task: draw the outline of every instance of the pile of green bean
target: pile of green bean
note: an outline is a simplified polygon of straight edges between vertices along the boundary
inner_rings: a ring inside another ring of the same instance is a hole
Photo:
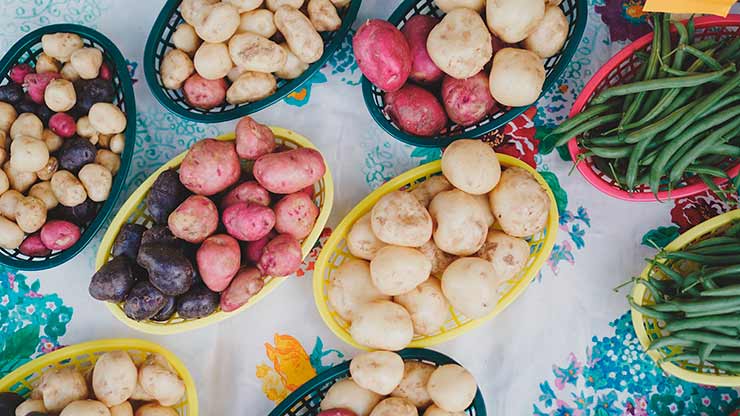
[[[740,74],[735,67],[740,65],[740,37],[725,39],[706,38],[701,40],[695,40],[693,18],[685,24],[670,21],[667,15],[653,14],[654,36],[649,54],[637,52],[642,61],[634,81],[607,88],[596,95],[581,113],[564,122],[550,133],[548,140],[553,140],[556,146],[562,146],[575,136],[579,136],[579,145],[586,150],[583,157],[590,156],[597,168],[609,176],[623,189],[631,191],[647,184],[656,196],[662,184],[672,190],[690,176],[696,176],[717,192],[713,177],[727,177],[726,172],[719,166],[730,158],[740,158]],[[672,22],[678,35],[674,43],[669,30]]]
[[[689,245],[679,251],[662,251],[651,261],[652,269],[647,279],[637,278],[634,282],[644,285],[655,300],[655,305],[641,306],[629,297],[631,306],[644,315],[662,321],[662,329],[667,335],[655,339],[649,347],[649,351],[672,346],[682,346],[681,352],[667,357],[662,361],[691,361],[708,362],[716,368],[740,375],[740,222],[736,222],[723,232]]]

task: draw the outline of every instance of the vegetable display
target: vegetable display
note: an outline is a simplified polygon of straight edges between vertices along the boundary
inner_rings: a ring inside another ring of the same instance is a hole
[[[571,151],[578,164],[585,159],[590,169],[595,169],[615,187],[632,194],[652,193],[655,200],[692,184],[702,183],[719,193],[717,183],[729,180],[728,170],[736,165],[738,154],[736,139],[740,109],[735,101],[740,90],[740,74],[736,68],[740,47],[740,37],[715,37],[707,25],[701,35],[695,32],[693,19],[685,23],[670,20],[667,15],[655,14],[653,18],[654,33],[649,48],[634,53],[630,66],[634,77],[628,82],[610,86],[603,83],[604,88],[597,91],[586,106],[551,132],[548,140],[557,147],[572,140]]]

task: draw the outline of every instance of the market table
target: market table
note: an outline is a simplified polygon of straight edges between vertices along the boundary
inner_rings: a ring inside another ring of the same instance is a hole
[[[502,134],[488,137],[497,151],[515,155],[538,169],[554,189],[561,218],[555,249],[537,279],[515,303],[489,323],[453,341],[434,347],[459,361],[476,376],[491,415],[646,415],[726,415],[739,401],[736,389],[701,387],[664,375],[641,349],[633,331],[624,292],[616,293],[611,289],[642,270],[643,258],[655,253],[652,243],[662,246],[693,225],[730,208],[710,193],[663,203],[637,204],[610,198],[589,185],[573,168],[564,150],[550,148],[539,140],[550,128],[563,120],[580,90],[600,65],[631,41],[649,31],[637,0],[590,1],[588,25],[579,49],[560,81],[537,104],[507,126]],[[363,105],[359,72],[348,40],[306,85],[281,102],[254,115],[257,121],[289,128],[311,139],[322,150],[334,177],[336,193],[334,209],[322,238],[295,276],[260,303],[237,316],[213,326],[186,333],[158,337],[136,332],[117,321],[102,304],[86,293],[102,231],[82,253],[65,265],[39,273],[0,269],[0,377],[33,358],[62,346],[99,338],[132,337],[148,339],[168,347],[184,361],[196,380],[202,415],[265,415],[293,390],[321,370],[351,357],[358,352],[335,337],[321,320],[313,302],[311,286],[312,271],[320,246],[340,219],[372,189],[408,169],[440,157],[439,149],[412,148],[393,139],[376,126]],[[0,3],[0,49],[3,53],[23,34],[52,22],[74,22],[94,27],[115,41],[129,62],[137,99],[136,151],[126,190],[119,204],[157,167],[197,140],[233,130],[234,122],[214,125],[188,123],[167,112],[151,96],[140,65],[145,39],[163,1],[125,2],[111,0],[5,0]],[[388,17],[391,0],[364,0],[355,27],[369,17]]]

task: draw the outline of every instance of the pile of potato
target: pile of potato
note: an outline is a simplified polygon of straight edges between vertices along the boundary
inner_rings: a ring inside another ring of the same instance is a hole
[[[369,348],[395,351],[405,348],[415,336],[428,336],[438,333],[448,319],[450,306],[470,318],[479,318],[491,313],[500,298],[500,286],[515,276],[526,266],[530,253],[529,245],[524,238],[537,234],[545,228],[551,201],[547,192],[528,171],[513,166],[502,171],[496,154],[488,144],[475,140],[457,140],[444,151],[441,163],[443,176],[430,177],[411,191],[395,191],[382,196],[371,210],[355,223],[347,234],[346,244],[354,258],[345,262],[330,275],[327,292],[330,307],[350,325],[349,333],[356,342]]]
[[[69,33],[44,34],[41,41],[43,50],[38,56],[33,67],[28,64],[16,64],[10,71],[10,82],[0,87],[0,176],[0,248],[15,249],[28,256],[47,256],[53,251],[64,250],[75,244],[80,237],[80,227],[86,226],[95,216],[98,206],[109,197],[114,176],[120,167],[120,156],[125,146],[126,115],[113,102],[115,95],[111,70],[104,62],[101,50],[85,46],[80,35]]]
[[[177,170],[171,169],[159,174],[146,198],[147,211],[156,224],[150,227],[132,223],[123,226],[112,248],[113,258],[96,272],[89,285],[89,292],[94,299],[121,303],[126,316],[135,320],[168,321],[176,312],[183,320],[206,317],[219,308],[225,312],[235,311],[263,288],[265,276],[288,276],[298,270],[302,261],[301,241],[311,233],[320,210],[314,201],[314,186],[326,173],[326,165],[319,151],[307,148],[288,149],[278,148],[271,129],[246,116],[236,125],[236,141],[203,140],[193,144]],[[250,170],[247,161],[254,162]]]
[[[404,361],[397,353],[385,351],[365,352],[355,357],[350,364],[350,378],[340,380],[330,387],[320,405],[321,411],[318,416],[418,416],[420,410],[425,410],[423,416],[465,416],[464,412],[472,403],[478,390],[475,378],[464,368],[455,364],[449,364],[436,367],[431,364],[414,360]]]
[[[498,104],[512,107],[529,105],[535,102],[540,95],[545,78],[544,59],[557,54],[564,45],[568,32],[568,20],[559,6],[561,0],[435,0],[435,4],[446,14],[441,20],[431,15],[415,15],[406,22],[401,30],[386,21],[372,19],[363,24],[354,36],[353,47],[358,66],[369,81],[384,92],[384,111],[401,130],[417,136],[434,136],[448,126],[450,119],[455,125],[467,126],[474,125],[495,111]]]
[[[181,89],[188,103],[196,108],[211,109],[227,102],[234,105],[261,100],[273,94],[277,88],[276,78],[295,79],[323,55],[324,44],[319,32],[339,30],[342,22],[337,9],[348,5],[350,0],[307,0],[304,11],[304,0],[263,0],[216,0],[183,0],[179,10],[185,22],[177,27],[171,38],[175,48],[168,51],[163,58],[160,67],[162,83],[167,89]]]
[[[25,401],[19,396],[13,393],[3,393],[5,402],[15,400],[14,408],[7,408],[8,412],[17,416],[46,416],[50,415],[69,416],[175,416],[179,414],[172,407],[181,402],[186,392],[185,384],[171,365],[163,356],[151,353],[138,368],[126,351],[113,351],[102,354],[91,371],[83,373],[72,367],[63,367],[46,370],[42,375],[39,383]]]

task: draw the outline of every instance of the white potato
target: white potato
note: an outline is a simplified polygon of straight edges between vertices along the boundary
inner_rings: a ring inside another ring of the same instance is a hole
[[[193,56],[202,42],[202,41],[198,36],[193,26],[187,23],[183,23],[178,25],[171,39],[176,48],[186,53],[190,56]]]
[[[339,9],[340,9],[350,4],[351,0],[331,0],[335,7],[336,7]]]
[[[241,103],[258,101],[268,97],[276,91],[277,87],[277,83],[275,77],[269,73],[250,71],[246,71],[235,81],[232,84],[227,91],[226,100],[231,104],[241,104]]]
[[[282,69],[275,71],[275,75],[283,79],[293,79],[297,78],[305,72],[309,65],[301,61],[290,49],[287,43],[281,43],[280,45],[287,54],[286,62]]]
[[[341,27],[342,21],[338,14],[336,9],[330,0],[308,0],[307,9],[310,21],[317,31],[336,31]]]
[[[46,413],[47,411],[41,399],[28,399],[16,408],[15,412],[15,416],[25,416],[29,413],[34,412]]]
[[[153,396],[144,390],[141,384],[141,380],[139,379],[135,388],[131,395],[130,399],[134,401],[143,401],[147,402],[155,400]]]
[[[240,17],[237,8],[228,3],[221,2],[212,5],[202,22],[193,24],[198,36],[206,42],[213,43],[219,43],[227,41],[236,31],[240,23]]]
[[[409,402],[401,398],[392,397],[383,400],[374,408],[370,415],[371,416],[418,416],[418,410]]]
[[[347,246],[351,254],[356,257],[368,260],[372,260],[379,250],[387,244],[383,242],[373,233],[371,225],[371,213],[368,212],[357,220],[352,226],[346,237]]]
[[[474,199],[475,199],[476,205],[481,212],[483,217],[484,217],[486,226],[490,227],[494,224],[495,220],[492,213],[488,199],[488,196],[484,194],[480,195],[473,195]]]
[[[265,6],[270,10],[274,12],[280,7],[285,6],[289,6],[296,9],[300,9],[304,2],[304,0],[265,0]]]
[[[91,107],[88,115],[90,122],[95,130],[103,134],[115,134],[123,132],[126,128],[127,122],[125,114],[114,104],[103,102],[98,102]]]
[[[190,57],[187,53],[179,49],[172,49],[166,53],[161,62],[160,73],[164,87],[170,89],[178,89],[182,88],[183,84],[194,71],[194,64]]]
[[[358,416],[368,416],[372,410],[382,398],[382,396],[369,390],[365,389],[361,387],[350,378],[338,381],[330,387],[320,405],[321,410],[339,409],[338,408],[351,410]]]
[[[4,217],[0,217],[0,247],[10,250],[17,249],[23,241],[25,237],[25,234],[16,223]]]
[[[35,66],[36,73],[56,72],[60,72],[60,64],[57,60],[50,56],[42,52],[37,56]]]
[[[548,6],[545,11],[544,17],[524,41],[524,47],[529,50],[534,52],[542,58],[550,57],[558,53],[562,48],[567,38],[569,27],[569,23],[562,10],[557,6]]]
[[[493,59],[489,79],[489,85],[491,93],[495,100],[504,105],[516,107],[533,104],[539,97],[545,80],[545,71],[543,62],[537,54],[527,50],[515,48],[503,48],[497,52]]]
[[[1,170],[0,171],[0,195],[1,195],[10,189],[10,185],[9,180],[5,171]]]
[[[454,9],[459,8],[465,8],[473,10],[481,14],[485,6],[485,0],[434,0],[434,2],[444,13],[448,13]]]
[[[257,9],[263,4],[263,0],[223,0],[231,4],[237,8],[239,13],[243,13]]]
[[[63,139],[55,133],[49,129],[44,129],[40,138],[44,141],[46,145],[50,152],[54,152],[60,149],[63,143]]]
[[[80,76],[77,72],[73,65],[69,62],[62,67],[60,73],[63,79],[65,79],[73,82],[79,80]]]
[[[462,411],[460,412],[448,412],[440,408],[435,405],[432,405],[426,409],[423,416],[466,416],[466,413]]]
[[[17,117],[17,113],[15,109],[11,104],[4,102],[0,101],[0,131],[4,133],[8,133],[9,132]]]
[[[194,57],[193,62],[196,72],[204,78],[211,80],[219,79],[225,77],[229,72],[233,66],[229,50],[225,43],[214,43],[204,42],[197,50]]]
[[[18,226],[26,233],[33,233],[39,230],[45,224],[47,217],[47,213],[46,204],[39,198],[32,196],[28,196],[17,202],[15,220]]]
[[[136,411],[135,416],[178,416],[178,412],[170,407],[161,406],[154,403],[150,403],[140,407]]]
[[[51,184],[52,190],[59,203],[67,207],[74,207],[81,204],[88,198],[84,187],[80,181],[71,173],[65,170],[61,170],[56,172],[55,172],[51,179]]]
[[[117,405],[109,408],[111,416],[134,416],[133,409],[131,403],[127,401]]]
[[[438,175],[430,177],[415,187],[410,193],[419,200],[419,201],[423,206],[428,207],[432,199],[440,192],[452,189],[453,187],[447,179],[442,175]]]
[[[16,212],[18,204],[24,197],[22,193],[12,189],[0,194],[0,214],[4,217],[13,221],[15,220]]]
[[[521,168],[513,167],[503,171],[499,185],[489,194],[489,200],[494,216],[505,233],[517,237],[525,237],[533,235],[543,230],[547,223],[551,201],[546,191],[533,175]]]
[[[441,290],[441,285],[438,279],[434,277],[430,277],[410,291],[394,297],[393,301],[404,307],[409,313],[411,317],[415,334],[424,335],[432,335],[438,332],[447,320],[449,316],[449,305]]]
[[[117,154],[122,154],[125,149],[125,135],[121,133],[118,133],[109,138],[109,149],[113,152]]]
[[[404,373],[404,363],[401,357],[397,353],[386,351],[363,352],[353,358],[350,364],[350,373],[353,380],[360,386],[381,395],[388,395],[399,385]]]
[[[43,168],[49,162],[49,151],[44,142],[38,138],[25,135],[19,135],[11,142],[10,161],[12,169],[19,172],[35,172]]]
[[[404,366],[404,374],[402,379],[397,388],[391,394],[390,396],[404,398],[413,404],[418,408],[424,408],[428,406],[432,403],[431,399],[426,389],[427,382],[432,373],[437,368],[433,365],[418,361],[405,361]]]
[[[453,141],[444,151],[441,162],[441,169],[447,180],[455,187],[469,194],[479,195],[488,193],[495,187],[499,180],[501,173],[500,163],[496,154],[490,145],[480,140],[466,139]]]
[[[117,173],[120,167],[120,156],[106,149],[101,149],[97,151],[96,156],[95,163],[99,164],[105,167],[114,175]]]
[[[70,403],[62,410],[59,416],[110,416],[110,410],[102,403],[95,400],[78,400]]]
[[[238,30],[240,32],[249,32],[257,34],[266,38],[272,37],[277,31],[276,27],[273,20],[273,14],[270,10],[264,9],[258,9],[243,13],[240,16],[240,24]]]
[[[497,276],[490,262],[483,259],[471,257],[464,257],[456,260],[444,271],[441,281],[443,293],[451,305],[469,318],[480,318],[491,312],[495,307],[500,297],[498,290],[503,280]]]
[[[139,381],[144,391],[154,397],[162,406],[173,406],[180,402],[185,394],[185,384],[175,372],[171,368],[168,363],[161,364],[162,358],[152,354],[139,369]]]
[[[323,40],[310,21],[305,15],[295,8],[287,6],[283,6],[274,11],[274,21],[277,28],[285,38],[291,50],[301,61],[309,64],[318,61],[323,54],[324,45]]]
[[[41,138],[44,129],[42,121],[34,114],[30,113],[22,113],[15,119],[10,128],[10,136],[14,141],[18,136],[23,135],[33,137],[38,139]]]
[[[491,35],[479,14],[472,10],[464,8],[458,8],[446,14],[441,21],[431,31],[427,39],[427,50],[432,61],[444,72],[454,78],[461,79],[468,78],[480,72],[491,59],[493,53],[491,39]]]
[[[102,53],[99,49],[91,47],[87,47],[76,50],[70,57],[70,62],[78,76],[83,79],[93,79],[98,77],[99,71],[103,61]]]
[[[137,384],[138,372],[136,366],[126,351],[112,351],[101,355],[95,365],[92,377],[92,384],[95,397],[109,407],[119,405],[129,400]]]
[[[55,112],[64,112],[70,110],[75,104],[77,99],[73,83],[65,79],[54,79],[49,82],[44,92],[44,101],[47,106],[50,109]]]
[[[234,64],[242,68],[247,71],[252,71],[270,73],[279,70],[284,66],[287,59],[287,55],[283,49],[276,43],[260,35],[249,32],[245,32],[237,34],[230,39],[228,45],[229,54]]]
[[[8,160],[3,166],[3,169],[8,178],[11,189],[24,193],[36,182],[37,176],[35,172],[22,172],[15,169]]]
[[[413,337],[413,325],[409,313],[401,306],[390,301],[381,300],[369,302],[357,308],[350,329],[350,334],[356,342],[369,348],[396,351],[405,348],[411,341]]]
[[[62,62],[68,62],[72,53],[84,46],[82,38],[79,35],[71,33],[55,33],[53,34],[47,34],[42,36],[42,47],[45,54]]]
[[[53,175],[58,169],[59,165],[58,158],[51,156],[46,165],[41,169],[35,172],[39,180],[44,181],[49,181]]]
[[[75,369],[70,367],[64,367],[47,370],[43,374],[38,389],[43,398],[44,405],[49,412],[59,412],[72,402],[88,398],[88,389],[86,381],[82,374]]]
[[[431,261],[422,253],[418,250],[413,248],[389,245],[379,250],[377,254],[370,262],[370,268],[373,285],[382,293],[392,296],[403,294],[413,289],[428,278],[431,270]]]
[[[51,188],[51,185],[49,181],[42,181],[44,182],[39,182],[33,185],[28,192],[28,196],[37,198],[42,201],[43,201],[47,211],[48,211],[58,206],[58,201]]]
[[[81,137],[85,138],[89,138],[95,135],[97,132],[92,126],[90,122],[89,117],[83,116],[78,119],[76,123],[76,134]]]
[[[429,241],[417,249],[431,261],[431,274],[434,276],[440,277],[449,264],[457,257],[444,252],[434,243],[433,239],[430,239]]]
[[[426,208],[410,193],[402,191],[394,191],[381,197],[371,210],[371,225],[373,233],[382,241],[389,244],[412,247],[419,247],[428,241],[431,236],[433,227],[432,218]]]
[[[473,401],[477,390],[477,384],[474,377],[464,368],[456,364],[447,364],[439,367],[431,374],[427,385],[427,389],[433,402],[440,408],[449,412],[461,412],[468,408]]]
[[[544,0],[488,0],[486,7],[486,20],[489,30],[506,43],[517,43],[523,40],[533,32],[544,16],[545,4]]]
[[[485,243],[478,253],[478,257],[489,261],[493,266],[496,273],[499,278],[506,280],[510,279],[517,275],[526,265],[530,255],[530,248],[528,243],[524,240],[520,238],[510,236],[503,232],[497,230],[491,229],[488,234]]]
[[[390,300],[390,296],[383,294],[373,285],[370,272],[370,266],[368,262],[362,260],[352,259],[342,264],[330,275],[327,290],[328,301],[333,310],[339,314],[341,318],[349,322],[352,321],[355,311],[358,307],[368,302],[376,300]]]
[[[441,192],[434,197],[429,207],[429,212],[434,219],[436,226],[433,236],[435,245],[445,252],[459,256],[465,256],[477,252],[484,243],[488,228],[485,212],[481,209],[474,196],[457,189]]]
[[[218,2],[220,0],[183,0],[180,5],[180,11],[184,20],[192,26],[195,26],[203,23],[210,12],[212,5]]]

